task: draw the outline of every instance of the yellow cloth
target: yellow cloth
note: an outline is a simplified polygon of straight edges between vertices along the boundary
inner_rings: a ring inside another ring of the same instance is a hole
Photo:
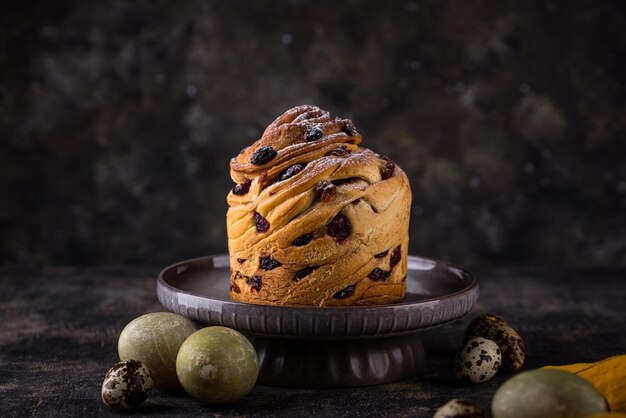
[[[595,363],[581,363],[559,366],[547,366],[543,368],[555,369],[570,372],[586,379],[593,384],[596,389],[605,397],[608,402],[612,412],[619,412],[626,413],[626,354],[610,357]],[[610,417],[615,418],[626,417],[624,414],[611,414]]]

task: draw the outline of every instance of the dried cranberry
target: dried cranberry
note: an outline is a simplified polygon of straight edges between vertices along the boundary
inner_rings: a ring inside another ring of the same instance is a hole
[[[260,187],[262,188],[266,185],[268,177],[268,173],[267,172],[263,172],[257,179],[257,181]]]
[[[304,137],[307,142],[318,140],[323,137],[324,133],[320,125],[316,125],[312,127],[311,127]]]
[[[375,258],[382,258],[386,256],[388,254],[388,250],[385,251],[378,254],[374,255]]]
[[[349,236],[351,232],[351,224],[348,218],[344,215],[338,214],[326,225],[327,234],[334,238],[336,241],[341,242]]]
[[[368,278],[369,278],[374,281],[380,281],[389,278],[390,274],[390,272],[385,271],[379,268],[375,268],[369,273]]]
[[[299,271],[298,271],[294,279],[295,281],[299,281],[313,272],[316,269],[313,267],[307,267],[303,269]]]
[[[304,164],[294,164],[286,170],[282,174],[280,177],[281,182],[282,181],[290,178],[301,172],[304,167]]]
[[[325,156],[344,156],[350,153],[350,150],[345,146],[341,146],[339,147],[334,149],[325,154],[327,155]]]
[[[247,283],[250,287],[252,292],[253,291],[260,292],[262,285],[262,277],[260,276],[252,276],[246,280],[246,285]]]
[[[254,211],[253,214],[253,218],[256,228],[259,233],[264,233],[268,231],[270,227],[270,223],[256,211]]]
[[[258,148],[258,149],[254,152],[250,160],[252,164],[259,166],[263,165],[270,161],[277,156],[277,152],[269,145]]]
[[[321,200],[326,203],[334,199],[336,195],[336,188],[334,184],[325,180],[321,180],[323,181],[318,182],[315,188],[316,192],[321,193]]]
[[[246,260],[247,259],[241,258],[237,258],[237,262],[240,264],[244,263]]]
[[[344,132],[350,136],[354,136],[358,133],[352,121],[348,120],[345,120],[342,129],[343,133]]]
[[[251,179],[247,179],[246,181],[240,184],[238,184],[232,189],[232,193],[236,195],[243,195],[249,192],[252,180]]]
[[[390,267],[394,267],[401,259],[401,246],[397,246],[393,251],[390,258]]]
[[[354,292],[356,286],[355,285],[351,285],[335,293],[333,296],[336,299],[344,299],[350,297]]]
[[[272,270],[278,267],[282,266],[282,263],[275,259],[269,256],[265,257],[261,257],[260,260],[260,267],[264,270]]]
[[[304,234],[295,239],[292,243],[292,245],[297,246],[303,246],[307,244],[311,241],[312,237],[312,234]]]
[[[388,178],[392,177],[395,170],[395,162],[387,157],[381,159],[386,160],[385,165],[381,171],[381,176],[383,180],[390,179]]]
[[[240,289],[238,285],[233,281],[231,281],[230,284],[230,291],[233,291],[235,293],[240,293]]]

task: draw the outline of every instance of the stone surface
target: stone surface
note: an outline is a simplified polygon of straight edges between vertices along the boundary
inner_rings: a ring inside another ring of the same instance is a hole
[[[169,262],[226,250],[225,196],[233,186],[228,170],[229,159],[260,136],[265,126],[289,107],[304,103],[317,104],[339,116],[352,117],[367,146],[394,159],[409,175],[414,193],[410,252],[461,263],[518,262],[625,263],[626,243],[626,141],[626,98],[623,75],[626,71],[626,18],[620,1],[484,2],[340,2],[261,1],[235,5],[217,1],[105,3],[61,0],[51,5],[16,1],[4,7],[0,23],[0,264]]]

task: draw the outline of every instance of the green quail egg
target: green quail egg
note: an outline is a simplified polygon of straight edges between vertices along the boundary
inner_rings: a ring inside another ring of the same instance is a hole
[[[482,408],[474,402],[464,399],[453,399],[439,408],[436,412],[433,418],[487,418]]]
[[[468,340],[457,354],[455,364],[455,372],[457,379],[470,382],[474,384],[482,383],[492,378],[497,372],[501,363],[501,353],[497,344],[490,340],[479,337]]]
[[[102,387],[101,396],[104,403],[113,408],[119,410],[126,410],[136,408],[147,399],[153,387],[153,381],[151,373],[147,367],[139,361],[133,360],[125,360],[115,364],[108,372],[105,377]]]

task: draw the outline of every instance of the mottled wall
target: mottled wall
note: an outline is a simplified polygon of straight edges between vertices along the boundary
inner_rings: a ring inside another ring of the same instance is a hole
[[[621,1],[357,2],[315,2],[303,1],[51,2],[44,6],[24,1],[5,7],[0,15],[1,68],[0,75],[0,261],[4,263],[102,263],[145,262],[161,264],[226,249],[225,198],[230,186],[228,159],[257,138],[268,123],[285,110],[300,103],[318,104],[337,115],[352,117],[364,138],[364,145],[393,157],[410,175],[414,196],[411,224],[411,252],[468,264],[487,262],[626,263],[626,86],[626,18]]]

